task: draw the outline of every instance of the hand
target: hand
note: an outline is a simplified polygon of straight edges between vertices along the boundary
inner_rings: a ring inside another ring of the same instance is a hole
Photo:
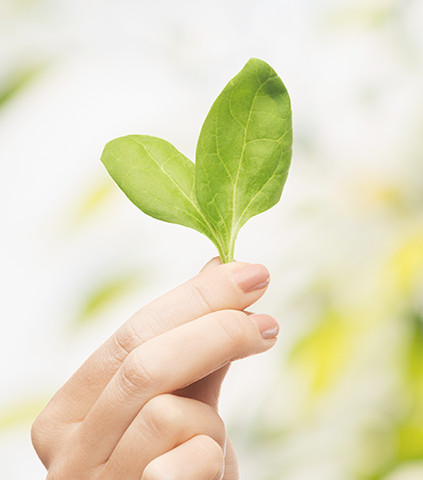
[[[244,263],[220,264],[220,259],[213,259],[198,275],[139,310],[96,350],[56,394],[33,424],[32,439],[37,453],[48,471],[48,480],[222,480],[238,480],[237,459],[217,409],[221,384],[231,361],[268,350],[275,344],[279,325],[268,315],[251,315],[242,311],[261,297],[267,288],[269,274],[264,266]]]

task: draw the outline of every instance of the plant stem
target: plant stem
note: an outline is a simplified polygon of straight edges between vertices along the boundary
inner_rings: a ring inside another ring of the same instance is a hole
[[[221,259],[222,263],[229,263],[233,261],[234,257],[235,243],[235,239],[231,239],[229,245],[216,245]]]

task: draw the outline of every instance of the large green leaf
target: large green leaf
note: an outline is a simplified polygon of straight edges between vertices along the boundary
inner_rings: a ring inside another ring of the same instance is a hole
[[[249,218],[270,208],[279,201],[289,168],[292,149],[292,133],[291,110],[289,96],[281,80],[269,65],[259,59],[251,59],[242,70],[225,88],[212,107],[205,121],[199,138],[195,165],[167,141],[146,135],[130,135],[113,140],[106,145],[101,158],[109,173],[131,201],[143,211],[154,218],[191,227],[208,236],[216,245],[223,262],[230,262],[233,258],[235,241],[240,228]]]
[[[290,164],[292,148],[292,128],[290,100],[286,89],[274,70],[266,63],[257,59],[251,59],[236,77],[231,80],[214,103],[203,125],[198,142],[196,156],[196,195],[201,208],[218,233],[225,248],[224,256],[232,258],[235,241],[240,228],[248,219],[270,208],[279,201]]]

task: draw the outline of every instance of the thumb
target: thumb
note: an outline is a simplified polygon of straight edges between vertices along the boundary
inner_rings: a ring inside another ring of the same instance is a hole
[[[230,364],[228,363],[214,372],[198,381],[176,391],[175,394],[185,397],[192,398],[201,402],[206,403],[217,410],[219,403],[220,390],[224,379],[229,370]]]
[[[217,410],[222,383],[230,367],[229,363],[209,375],[186,387],[175,392],[175,394],[194,399],[208,404]]]
[[[222,264],[220,257],[216,256],[217,257],[214,257],[205,264],[201,270],[201,272],[202,272],[213,269],[214,268],[217,266]]]

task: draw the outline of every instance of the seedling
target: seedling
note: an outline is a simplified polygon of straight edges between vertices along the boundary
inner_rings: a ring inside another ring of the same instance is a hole
[[[157,219],[190,227],[206,235],[215,245],[223,262],[227,263],[233,260],[236,239],[240,229],[250,218],[269,209],[279,201],[287,176],[291,160],[292,148],[292,125],[290,99],[284,84],[272,68],[264,61],[252,57],[244,67],[225,87],[212,106],[203,124],[197,144],[195,164],[168,142],[156,137],[144,135],[130,135],[118,138],[107,143],[102,154],[101,160],[114,180],[130,200],[145,213]]]

